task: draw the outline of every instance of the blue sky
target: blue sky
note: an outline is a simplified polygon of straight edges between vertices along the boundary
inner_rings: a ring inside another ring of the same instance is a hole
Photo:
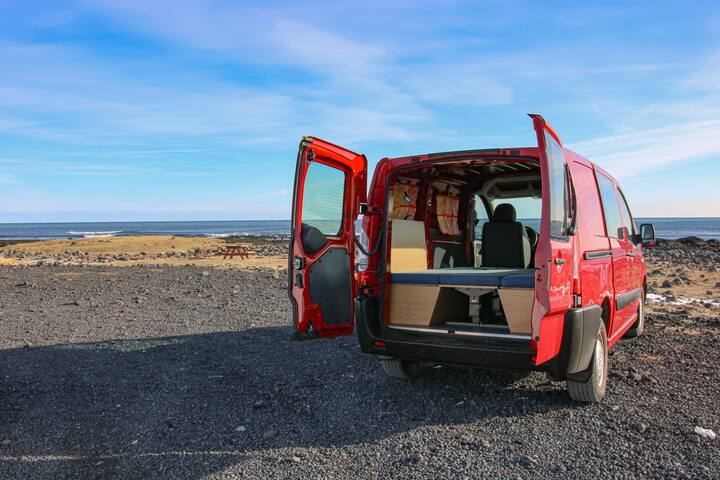
[[[542,113],[556,128],[566,145],[602,165],[620,179],[636,216],[720,216],[720,5],[716,2],[573,2],[525,2],[399,1],[327,2],[120,1],[34,2],[1,0],[0,13],[0,221],[66,221],[208,219],[287,219],[296,150],[301,135],[319,136],[366,154],[372,166],[381,157],[467,148],[534,145],[528,112]]]

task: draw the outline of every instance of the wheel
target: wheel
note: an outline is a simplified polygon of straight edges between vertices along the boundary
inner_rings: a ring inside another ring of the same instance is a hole
[[[425,369],[422,363],[413,361],[398,359],[380,359],[384,371],[386,375],[393,378],[408,379],[414,379],[420,376]]]
[[[608,357],[607,336],[605,328],[602,323],[598,328],[595,343],[593,356],[589,367],[587,371],[582,373],[588,377],[583,381],[567,379],[567,387],[570,397],[574,400],[583,402],[594,403],[600,402],[604,396],[606,391],[608,371]]]
[[[636,321],[633,325],[624,335],[625,338],[632,338],[639,337],[644,331],[645,322],[644,313],[644,303],[645,297],[644,290],[641,294],[640,300],[638,308],[638,317]]]

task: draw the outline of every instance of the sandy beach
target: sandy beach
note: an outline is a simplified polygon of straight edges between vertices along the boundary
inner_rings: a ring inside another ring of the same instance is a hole
[[[645,335],[622,342],[610,352],[610,391],[601,404],[581,405],[568,400],[564,383],[550,382],[543,374],[439,367],[413,384],[386,378],[375,358],[360,353],[355,337],[313,342],[292,342],[284,240],[244,238],[252,258],[223,260],[217,255],[230,240],[171,237],[120,237],[11,244],[0,248],[0,325],[0,478],[371,478],[402,477],[591,478],[596,477],[719,478],[720,442],[697,433],[699,428],[719,432],[720,364],[720,243],[691,240],[664,242],[647,251],[650,292]]]
[[[96,265],[119,266],[146,265],[187,265],[226,268],[255,269],[255,268],[276,269],[287,268],[287,240],[258,237],[231,237],[224,239],[201,237],[159,236],[120,236],[89,238],[34,241],[18,243],[4,242],[0,244],[0,265]],[[228,245],[240,245],[246,248],[249,253],[249,258],[235,257],[223,260],[223,253]]]

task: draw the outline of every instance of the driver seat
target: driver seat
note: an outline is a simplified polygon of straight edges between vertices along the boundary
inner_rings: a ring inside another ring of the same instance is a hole
[[[486,267],[527,268],[530,263],[531,255],[531,244],[525,228],[522,223],[517,222],[515,209],[512,204],[504,203],[496,206],[492,219],[483,225],[481,250],[482,254],[482,264]]]

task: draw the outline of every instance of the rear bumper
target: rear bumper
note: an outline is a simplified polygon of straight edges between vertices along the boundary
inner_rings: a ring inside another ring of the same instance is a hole
[[[548,371],[557,378],[579,378],[586,374],[592,357],[597,329],[601,322],[601,308],[596,305],[571,309],[566,312],[561,349],[555,357],[540,365],[535,365],[534,359],[536,354],[529,341],[516,339],[483,338],[403,331],[380,327],[379,322],[379,302],[377,298],[357,298],[355,305],[355,320],[361,349],[366,353],[398,358],[452,365],[521,370],[533,370]]]
[[[359,342],[363,352],[377,355],[451,365],[521,370],[532,370],[543,369],[535,366],[533,361],[535,354],[528,341],[509,339],[459,338],[452,335],[399,331],[380,327],[377,320],[377,300],[370,298],[356,300],[355,311]]]

